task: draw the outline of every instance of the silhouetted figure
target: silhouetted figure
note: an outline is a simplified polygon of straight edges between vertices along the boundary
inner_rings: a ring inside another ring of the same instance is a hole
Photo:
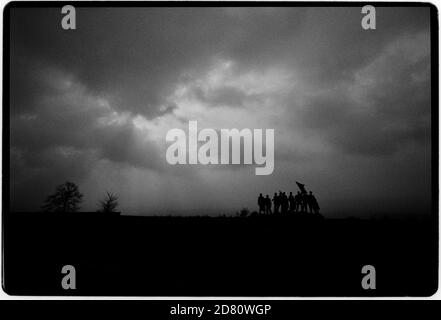
[[[307,213],[307,208],[308,196],[306,192],[304,194],[302,191],[301,196],[301,212],[303,213]]]
[[[295,211],[297,212],[301,212],[301,204],[302,200],[300,191],[299,190],[294,198],[295,198]]]
[[[270,200],[269,195],[266,195],[265,202],[266,215],[267,214],[272,214],[271,205],[271,198]]]
[[[282,209],[283,201],[283,196],[282,191],[279,191],[278,198],[279,209],[279,213],[282,213],[283,207]]]
[[[291,191],[288,198],[289,204],[289,211],[291,212],[295,212],[295,199]]]
[[[258,198],[259,214],[264,214],[266,210],[265,209],[266,205],[265,207],[265,200],[261,192]]]
[[[280,199],[278,195],[276,194],[278,193],[274,193],[273,199],[274,207],[274,214],[278,214],[279,213],[280,203]]]
[[[310,210],[311,213],[318,214],[320,209],[319,205],[318,204],[317,200],[313,194],[311,190],[308,197],[308,203]]]
[[[288,209],[288,199],[285,193],[285,192],[282,193],[281,206],[281,212],[282,214],[286,214]]]

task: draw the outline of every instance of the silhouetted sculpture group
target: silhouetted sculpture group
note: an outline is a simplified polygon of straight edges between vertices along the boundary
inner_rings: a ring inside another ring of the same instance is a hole
[[[285,192],[279,191],[279,194],[275,193],[272,199],[267,195],[264,197],[261,192],[258,198],[259,214],[274,214],[301,213],[308,213],[319,214],[320,208],[317,201],[311,190],[308,194],[304,189],[301,193],[299,190],[295,196],[294,196],[291,191],[288,197]]]

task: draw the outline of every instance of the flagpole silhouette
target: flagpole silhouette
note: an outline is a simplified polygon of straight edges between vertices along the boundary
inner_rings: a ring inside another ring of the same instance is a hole
[[[302,184],[296,181],[296,183],[298,187],[302,193],[307,193],[306,189],[305,188],[305,184]]]

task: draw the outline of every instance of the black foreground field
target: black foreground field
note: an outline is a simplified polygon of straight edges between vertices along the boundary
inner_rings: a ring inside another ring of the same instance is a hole
[[[176,296],[425,296],[433,294],[437,287],[437,275],[438,251],[436,222],[429,220],[336,220],[294,216],[218,217],[152,217],[114,216],[91,213],[64,214],[12,213],[4,216],[4,272],[3,285],[8,294],[27,295],[113,295]],[[369,264],[376,268],[376,290],[365,290],[361,288],[362,267]],[[64,290],[61,285],[62,275],[61,270],[64,265],[73,265],[76,270],[76,290]]]

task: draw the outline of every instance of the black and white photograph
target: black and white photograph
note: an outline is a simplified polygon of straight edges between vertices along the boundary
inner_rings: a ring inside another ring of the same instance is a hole
[[[252,2],[10,2],[3,13],[3,173],[2,177],[3,289],[10,295],[53,296],[349,297],[432,296],[438,289],[438,27],[437,8],[428,3]]]

